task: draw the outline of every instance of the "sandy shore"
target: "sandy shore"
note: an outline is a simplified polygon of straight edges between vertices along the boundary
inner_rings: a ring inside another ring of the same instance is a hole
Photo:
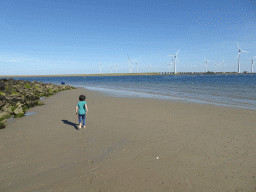
[[[256,159],[255,146],[256,142],[255,123],[255,111],[246,109],[233,108],[158,100],[137,98],[122,98],[110,97],[97,92],[89,91],[83,88],[59,92],[54,96],[43,99],[46,105],[33,108],[28,111],[37,113],[18,119],[9,120],[6,128],[0,131],[0,153],[1,157],[0,176],[0,191],[197,191],[256,191]],[[77,130],[78,122],[75,109],[80,94],[86,94],[89,111],[87,116],[86,129]]]

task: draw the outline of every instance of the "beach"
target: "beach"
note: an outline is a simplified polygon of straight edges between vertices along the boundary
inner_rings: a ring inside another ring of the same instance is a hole
[[[26,112],[35,112],[35,114],[16,119],[9,119],[7,127],[1,131],[0,146],[1,162],[0,191],[215,191],[256,191],[256,155],[254,147],[256,143],[255,122],[255,110],[172,101],[132,97],[128,98],[114,97],[82,88],[77,89],[63,91],[42,100],[46,105],[33,107]],[[78,122],[75,108],[80,94],[85,94],[89,111],[86,118],[86,128],[78,129]]]

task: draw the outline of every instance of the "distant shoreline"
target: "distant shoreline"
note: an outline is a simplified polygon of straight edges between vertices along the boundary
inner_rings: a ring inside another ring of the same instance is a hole
[[[237,72],[227,72],[223,73],[221,72],[213,73],[215,72],[207,73],[199,73],[197,72],[193,73],[189,72],[185,72],[174,74],[172,73],[168,74],[166,71],[166,74],[164,72],[162,73],[116,73],[108,74],[110,73],[102,74],[65,74],[47,75],[0,75],[0,78],[9,78],[30,77],[58,77],[79,76],[133,76],[150,75],[204,75],[219,74],[227,74],[225,75],[232,74],[238,74]],[[247,74],[256,74],[256,73],[246,73]],[[240,73],[240,74],[244,74],[244,73]]]

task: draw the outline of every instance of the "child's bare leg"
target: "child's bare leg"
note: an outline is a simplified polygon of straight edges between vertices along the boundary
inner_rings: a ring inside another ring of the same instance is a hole
[[[82,123],[79,124],[79,129],[81,129]]]

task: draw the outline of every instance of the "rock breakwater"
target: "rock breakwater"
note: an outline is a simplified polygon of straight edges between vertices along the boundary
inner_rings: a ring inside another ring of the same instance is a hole
[[[44,105],[44,103],[40,101],[40,97],[48,97],[60,91],[66,90],[75,89],[74,87],[67,85],[55,85],[55,84],[39,82],[35,81],[31,82],[31,81],[16,80],[12,79],[0,79],[0,129],[6,128],[6,123],[8,118],[12,117],[14,114],[14,118],[23,117],[26,112],[29,108],[40,105]]]

